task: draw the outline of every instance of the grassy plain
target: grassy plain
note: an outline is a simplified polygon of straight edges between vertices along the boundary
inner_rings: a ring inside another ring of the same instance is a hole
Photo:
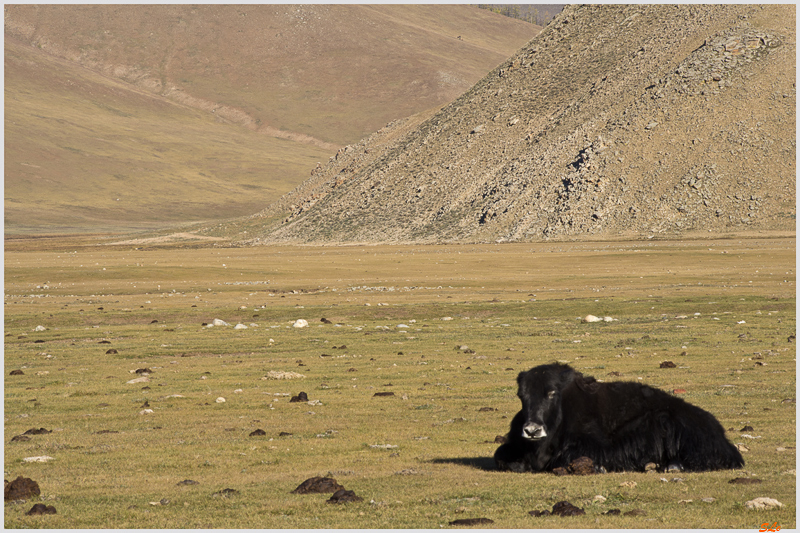
[[[257,248],[114,246],[56,238],[5,240],[5,478],[29,477],[40,483],[43,501],[56,507],[58,515],[25,517],[33,502],[5,505],[5,528],[438,528],[460,518],[490,518],[495,528],[756,528],[765,522],[796,528],[795,343],[795,239],[761,239],[493,245]],[[579,478],[495,472],[491,456],[519,405],[514,393],[517,372],[557,359],[601,380],[638,380],[666,390],[685,389],[681,396],[717,415],[732,442],[746,446],[744,471],[673,474],[618,473]],[[327,495],[290,495],[305,478],[329,475],[364,499],[358,503],[326,505]],[[549,508],[562,499],[586,509],[585,516],[533,518],[527,512]],[[745,511],[744,502],[761,495],[782,501],[784,508],[766,512]],[[12,443],[11,437],[41,426],[53,432]],[[299,372],[304,379],[263,380],[269,371]],[[606,516],[612,508],[645,511],[643,516]],[[579,320],[588,313],[617,320],[586,325]],[[763,481],[757,485],[731,485],[729,479],[754,476]],[[128,383],[142,367],[153,371],[146,383]],[[23,457],[52,456],[48,463],[23,463]],[[313,404],[288,402],[302,390]],[[212,496],[227,487],[240,492],[227,498]],[[231,326],[205,327],[217,317]],[[301,317],[310,327],[291,327]],[[199,484],[177,486],[187,478]],[[668,359],[676,368],[659,368]]]

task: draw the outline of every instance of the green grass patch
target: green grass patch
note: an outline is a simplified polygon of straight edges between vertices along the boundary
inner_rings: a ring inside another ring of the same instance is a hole
[[[503,246],[135,250],[111,247],[44,248],[5,251],[5,478],[23,475],[39,482],[42,500],[57,507],[58,515],[24,516],[34,502],[5,505],[5,527],[91,528],[437,528],[459,518],[491,518],[501,528],[755,528],[767,520],[795,528],[795,343],[794,284],[794,241],[724,244],[737,254],[713,253],[718,243],[664,243],[650,248],[649,255],[617,253],[612,261],[589,245],[511,245]],[[602,380],[637,380],[666,390],[685,389],[681,396],[717,416],[732,442],[747,446],[745,470],[680,474],[620,473],[583,477],[495,472],[491,457],[518,408],[516,373],[558,359]],[[305,478],[330,475],[364,501],[330,506],[327,495],[290,495]],[[583,517],[533,517],[527,511],[549,508],[564,499],[587,510]],[[743,503],[761,495],[782,501],[781,509],[760,514],[745,509]],[[41,426],[53,432],[12,443],[13,436]],[[270,371],[297,372],[305,377],[288,380],[266,379]],[[756,476],[761,485],[730,485],[729,479]],[[579,320],[588,313],[616,319],[587,325]],[[606,516],[613,509],[645,511],[643,516]],[[567,276],[562,267],[588,261],[593,268],[574,266],[579,276]],[[23,457],[53,456],[49,463],[23,463]],[[133,382],[141,369],[149,369],[149,381]],[[312,403],[288,401],[302,390]],[[217,317],[231,326],[203,327]],[[227,497],[213,495],[228,487],[239,492]],[[299,317],[309,321],[307,329],[291,326]],[[664,360],[674,361],[676,368],[659,368]],[[177,485],[187,478],[199,484]]]

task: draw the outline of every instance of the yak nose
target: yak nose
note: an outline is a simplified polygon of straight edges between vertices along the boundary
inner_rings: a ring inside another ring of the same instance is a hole
[[[545,428],[541,424],[529,423],[523,427],[523,437],[527,439],[538,440],[546,437],[547,435]]]

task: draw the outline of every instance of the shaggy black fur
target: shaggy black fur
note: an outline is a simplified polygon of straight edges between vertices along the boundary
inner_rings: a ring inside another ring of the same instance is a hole
[[[498,469],[520,472],[539,472],[567,466],[572,461],[582,456],[591,457],[596,467],[608,471],[643,471],[647,463],[654,462],[663,468],[672,467],[693,471],[701,471],[738,468],[744,465],[742,454],[726,439],[722,425],[708,412],[660,390],[634,382],[599,383],[592,377],[586,377],[567,365],[550,364],[536,367],[518,375],[518,395],[522,402],[522,410],[513,417],[507,442],[496,450],[494,457]]]

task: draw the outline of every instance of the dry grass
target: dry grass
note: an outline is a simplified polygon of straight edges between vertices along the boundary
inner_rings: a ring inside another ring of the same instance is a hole
[[[795,332],[794,239],[669,242],[460,246],[221,249],[93,246],[91,242],[38,240],[8,242],[5,255],[5,478],[33,477],[58,515],[24,517],[32,502],[6,505],[5,527],[222,528],[434,528],[459,518],[490,517],[501,528],[755,528],[767,520],[795,528],[795,416],[795,374],[795,345],[786,339]],[[745,471],[682,474],[683,482],[660,482],[661,474],[628,473],[569,478],[494,472],[494,436],[504,433],[516,409],[516,372],[552,360],[568,361],[579,370],[605,380],[638,380],[667,390],[686,389],[685,398],[717,415],[732,441],[747,445]],[[330,474],[365,501],[338,506],[325,504],[328,495],[289,495],[306,477]],[[527,513],[565,499],[586,509],[586,516],[534,518]],[[760,495],[777,498],[785,508],[767,513],[746,512],[744,502]],[[9,440],[33,426],[54,430],[23,443]],[[271,369],[305,374],[298,380],[261,380]],[[617,318],[612,323],[582,324],[577,318],[589,313]],[[645,510],[644,517],[603,516],[611,508]],[[753,475],[764,481],[759,485],[729,485],[730,478]],[[143,367],[153,370],[149,383],[126,384]],[[20,459],[37,454],[56,458],[47,464],[23,464]],[[300,390],[322,405],[288,402]],[[227,499],[211,496],[225,487],[240,491]],[[215,317],[229,322],[231,327],[202,327]],[[309,328],[290,327],[298,317],[309,320]],[[675,361],[677,369],[658,368],[663,360]],[[754,427],[749,440],[739,430],[746,424]],[[139,414],[146,400],[154,413]],[[596,494],[608,499],[603,503],[590,503]],[[267,436],[248,437],[259,427]],[[176,486],[186,478],[199,485]],[[455,349],[465,344],[474,354]]]

